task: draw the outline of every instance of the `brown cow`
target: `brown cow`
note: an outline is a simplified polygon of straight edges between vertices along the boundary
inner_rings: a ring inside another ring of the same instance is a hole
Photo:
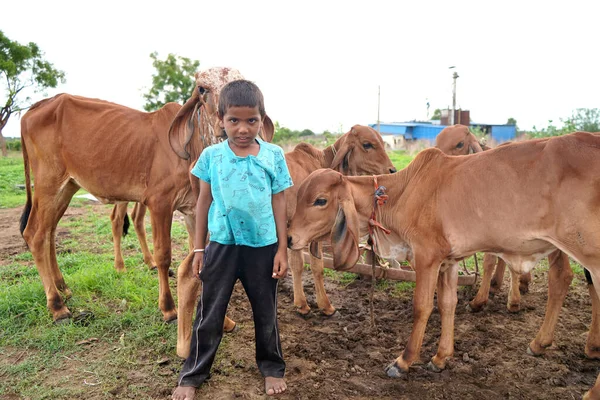
[[[446,154],[453,155],[466,155],[492,149],[489,147],[480,143],[475,135],[471,133],[468,127],[464,125],[457,124],[443,129],[436,137],[436,147]],[[493,293],[499,292],[502,285],[505,268],[505,261],[491,254],[485,254],[484,257],[482,282],[479,291],[473,300],[469,304],[472,311],[480,311],[487,303],[490,291]],[[511,286],[508,298],[507,307],[510,312],[516,312],[520,310],[520,294],[528,291],[529,284],[531,280],[531,273],[520,274],[511,274]],[[562,257],[549,257],[549,260],[559,261]]]
[[[225,68],[213,68],[196,75],[196,87],[191,99],[182,107],[171,102],[159,110],[151,113],[142,112],[109,102],[64,94],[36,103],[21,119],[21,136],[27,188],[27,201],[21,221],[21,231],[31,251],[45,288],[47,304],[56,322],[70,317],[71,313],[64,303],[59,291],[69,298],[70,292],[58,268],[55,250],[55,233],[57,224],[66,209],[73,195],[81,186],[103,202],[139,202],[150,208],[155,258],[159,279],[159,305],[165,321],[173,321],[177,315],[168,283],[168,272],[171,260],[171,241],[170,234],[173,211],[178,210],[184,214],[189,227],[193,227],[195,203],[199,192],[190,182],[189,169],[204,147],[217,141],[221,131],[215,130],[213,101],[217,101],[220,88],[229,81],[242,78],[237,70]],[[35,191],[33,197],[30,182],[30,167],[35,180]],[[162,130],[172,122],[170,132]],[[273,133],[265,132],[269,140]]]
[[[407,168],[395,174],[376,176],[378,184],[387,188],[388,203],[376,209],[376,220],[392,232],[389,236],[375,230],[375,243],[380,256],[410,259],[417,276],[414,297],[414,325],[405,350],[387,369],[388,376],[400,377],[419,356],[427,321],[432,311],[437,281],[438,303],[442,324],[439,348],[429,365],[434,370],[443,369],[454,351],[454,317],[457,299],[458,261],[477,252],[486,252],[500,256],[519,272],[528,272],[538,261],[558,248],[588,269],[595,284],[593,306],[598,306],[600,289],[600,177],[596,172],[600,167],[600,138],[585,132],[578,132],[565,136],[513,144],[465,157],[450,157],[435,148],[422,151]],[[359,258],[358,240],[367,233],[372,210],[374,177],[345,177],[333,170],[317,170],[300,185],[296,212],[290,224],[288,241],[291,249],[301,249],[309,242],[331,236],[335,267],[342,270],[352,267]],[[562,296],[567,268],[554,268],[555,277],[550,277],[548,308],[542,330],[555,321],[560,309],[560,302],[554,301]],[[593,322],[588,339],[591,349],[600,350],[598,310],[593,310]],[[600,398],[600,378],[596,385],[587,395],[591,398]],[[573,203],[573,193],[577,193],[577,202]],[[540,331],[538,337],[547,335]]]
[[[286,160],[294,185],[286,191],[288,221],[292,219],[296,206],[296,195],[299,184],[312,172],[320,168],[331,168],[337,170],[345,175],[367,175],[392,173],[397,172],[385,150],[385,145],[379,133],[368,126],[355,125],[332,145],[322,151],[306,143],[300,143],[292,151],[285,154]],[[311,269],[314,279],[317,304],[322,313],[327,316],[333,315],[336,310],[331,304],[325,291],[323,277],[322,245],[314,242],[311,253]],[[302,285],[303,261],[301,251],[289,251],[289,262],[293,277],[294,297],[294,303],[300,314],[307,315],[310,311]]]

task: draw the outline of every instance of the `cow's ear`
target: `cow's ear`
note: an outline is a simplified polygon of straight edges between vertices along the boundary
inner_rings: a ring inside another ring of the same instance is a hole
[[[274,134],[274,125],[272,121],[268,115],[265,115],[262,122],[262,126],[260,134],[262,139],[267,142],[271,142],[273,138]]]
[[[353,141],[347,136],[352,134],[352,130],[350,133],[346,134],[346,137],[342,141],[339,149],[337,149],[335,156],[331,164],[330,168],[338,171],[343,174],[348,175],[349,159],[353,149]]]
[[[312,256],[318,259],[321,259],[321,253],[320,249],[319,242],[315,241],[312,241],[309,246],[309,251]]]
[[[360,254],[359,250],[358,225],[358,219],[356,210],[353,201],[348,199],[341,201],[336,218],[331,233],[331,240],[333,255],[334,268],[337,270],[347,270],[353,267],[358,261]]]
[[[190,155],[187,149],[189,143],[193,136],[194,132],[198,130],[198,112],[200,105],[200,100],[197,87],[190,98],[179,111],[172,122],[169,131],[169,141],[172,148],[178,156],[186,160],[190,158]]]

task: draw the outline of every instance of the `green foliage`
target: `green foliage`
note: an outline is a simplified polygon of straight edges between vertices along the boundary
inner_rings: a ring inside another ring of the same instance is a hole
[[[8,208],[15,207],[25,204],[26,192],[17,185],[24,185],[24,169],[23,160],[21,154],[16,152],[10,152],[7,157],[0,158],[0,208]]]
[[[431,118],[431,120],[441,120],[441,109],[435,109]]]
[[[65,83],[65,75],[63,71],[55,69],[53,65],[44,59],[44,54],[36,43],[31,42],[26,45],[22,45],[15,41],[12,41],[0,30],[0,77],[4,82],[4,99],[0,103],[0,142],[2,130],[13,113],[22,111],[30,106],[31,99],[22,91],[29,88],[36,92],[42,92],[48,88],[54,88],[60,83]],[[3,152],[6,157],[6,152],[4,148]]]
[[[7,148],[10,152],[11,151],[21,152],[22,147],[21,146],[21,142],[20,138],[9,138],[7,139],[6,140]]]
[[[517,123],[516,119],[515,119],[511,117],[509,119],[508,117],[508,121],[507,119],[506,125],[515,125],[516,127]]]
[[[281,146],[286,145],[294,145],[303,142],[309,143],[317,147],[322,148],[333,144],[338,137],[328,131],[324,131],[322,135],[317,135],[309,129],[305,129],[301,131],[296,130],[292,130],[286,127],[281,126],[278,121],[275,121],[275,131],[273,139],[273,142]]]
[[[596,108],[592,109],[583,108],[579,108],[574,110],[571,116],[565,119],[560,119],[562,127],[558,127],[553,124],[553,120],[548,120],[548,126],[538,131],[534,125],[533,131],[527,134],[532,138],[536,138],[554,136],[559,136],[577,131],[596,132],[600,132],[600,109]]]
[[[193,92],[195,85],[195,74],[201,62],[188,58],[174,55],[170,53],[165,60],[159,60],[157,52],[152,52],[149,57],[153,60],[152,66],[157,70],[152,77],[152,86],[147,93],[142,94],[146,102],[143,108],[147,111],[154,111],[160,108],[169,102],[174,102],[182,104],[188,100]]]
[[[409,154],[403,150],[395,150],[393,151],[388,151],[388,154],[393,164],[398,171],[406,167],[412,161],[414,157]]]

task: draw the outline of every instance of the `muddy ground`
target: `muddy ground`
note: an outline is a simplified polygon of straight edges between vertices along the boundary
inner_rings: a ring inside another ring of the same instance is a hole
[[[334,318],[325,318],[314,312],[305,320],[294,312],[291,276],[280,284],[279,303],[281,340],[287,364],[288,393],[279,398],[302,399],[577,399],[594,384],[600,366],[600,361],[587,360],[583,353],[588,327],[591,321],[591,304],[583,276],[577,275],[564,305],[556,331],[555,342],[543,357],[535,358],[526,354],[527,347],[541,324],[545,308],[547,284],[546,272],[537,270],[529,293],[523,296],[522,311],[513,315],[506,310],[507,283],[483,312],[475,314],[466,311],[467,302],[473,297],[475,288],[460,288],[455,333],[455,356],[445,371],[438,373],[427,371],[424,366],[435,353],[440,331],[440,318],[436,308],[429,321],[421,355],[422,363],[415,365],[405,379],[392,379],[385,376],[384,367],[400,354],[409,336],[412,323],[412,291],[394,295],[392,287],[375,292],[376,329],[370,330],[369,297],[371,282],[358,279],[346,287],[327,278],[326,288],[334,305],[340,310]],[[239,329],[228,337],[228,346],[221,349],[220,362],[214,365],[212,378],[198,393],[197,398],[219,399],[240,398],[252,399],[263,397],[262,381],[254,362],[253,328],[250,306],[239,283],[232,298],[229,315],[239,323]],[[170,361],[158,366],[144,362],[144,355],[140,354],[139,365],[123,373],[122,385],[108,392],[90,387],[87,398],[131,398],[127,388],[133,385],[145,393],[145,399],[168,399],[180,367],[173,348]],[[26,251],[18,231],[20,209],[0,210],[0,266],[12,255]],[[91,346],[63,371],[73,379],[57,379],[56,385],[81,384],[86,359],[110,357],[110,350],[100,343]],[[8,349],[0,362],[19,362],[27,357],[27,352]],[[312,307],[316,309],[311,275],[305,271],[304,287]],[[85,209],[69,208],[65,218],[77,218]],[[105,207],[97,206],[98,212],[109,214]]]

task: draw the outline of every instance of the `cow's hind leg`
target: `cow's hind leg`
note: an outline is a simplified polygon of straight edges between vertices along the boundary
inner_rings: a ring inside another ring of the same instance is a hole
[[[33,198],[32,208],[24,231],[23,236],[28,245],[43,283],[47,301],[47,306],[51,313],[55,323],[71,317],[71,313],[65,305],[60,292],[68,299],[72,293],[66,284],[58,266],[56,255],[56,227],[68,206],[70,199],[80,187],[69,181],[62,183],[55,183],[38,179],[36,183],[36,192]]]
[[[542,355],[547,347],[551,346],[554,336],[554,331],[558,320],[559,314],[573,277],[573,273],[570,265],[568,256],[560,250],[556,250],[548,256],[549,263],[550,267],[548,273],[548,296],[546,310],[543,323],[534,340],[529,344],[528,353],[537,356]]]
[[[479,289],[475,297],[469,304],[470,310],[476,312],[482,310],[488,301],[490,290],[490,283],[494,269],[499,258],[491,254],[486,253],[484,254],[483,269],[483,273]]]
[[[600,298],[600,269],[594,267],[594,270],[588,269],[592,280],[596,295],[596,303],[594,303],[594,298],[592,298],[592,305],[594,308],[594,304],[598,307],[598,298]],[[600,400],[600,373],[594,385],[583,397],[584,400]],[[592,323],[596,322],[596,325],[598,322],[597,318],[595,321],[594,316],[598,317],[598,310],[593,310],[593,314]],[[592,326],[590,330],[590,335],[592,335],[592,331],[596,331],[597,334],[598,327]],[[600,263],[596,263],[595,266],[599,266]],[[590,339],[590,336],[588,336],[588,344]],[[587,344],[586,346],[586,353],[587,351]]]
[[[521,273],[515,272],[512,268],[509,268],[511,279],[511,284],[508,296],[507,303],[507,308],[510,313],[515,313],[520,311],[521,295],[520,288],[519,289]]]
[[[293,284],[293,289],[294,303],[296,310],[300,315],[305,316],[309,314],[310,310],[303,288],[302,276],[304,265],[302,257],[302,250],[288,250],[288,260],[290,268],[292,272]]]
[[[585,348],[585,353],[588,358],[595,359],[600,359],[600,300],[589,271],[585,270],[586,279],[588,283],[588,289],[592,303],[592,319]]]
[[[171,229],[173,211],[160,205],[165,203],[170,205],[170,202],[160,201],[164,199],[159,199],[156,203],[157,207],[153,209],[152,204],[149,204],[152,226],[154,249],[154,255],[158,270],[159,288],[159,307],[163,314],[163,319],[167,322],[174,321],[177,317],[177,313],[171,291],[169,285],[169,269],[171,261],[171,237],[170,233]]]
[[[504,275],[506,268],[506,263],[500,258],[498,258],[498,262],[493,276],[490,283],[490,292],[493,294],[499,293],[503,284]]]
[[[145,226],[145,218],[147,207],[140,203],[136,202],[131,215],[135,231],[139,241],[143,256],[144,262],[150,269],[156,269],[156,264],[148,246],[146,233]]]
[[[438,276],[437,288],[438,292],[437,302],[441,318],[441,335],[437,353],[432,359],[428,368],[437,372],[445,368],[447,359],[453,356],[454,352],[454,325],[457,300],[458,264],[453,264]]]
[[[115,270],[119,272],[124,272],[125,270],[124,262],[121,249],[121,244],[122,236],[126,234],[124,230],[125,222],[125,218],[127,218],[127,202],[117,202],[113,208],[110,218],[111,218],[111,224],[113,240],[114,254],[114,262]]]
[[[310,264],[311,262],[311,271],[313,275],[315,287],[317,304],[322,313],[326,316],[332,316],[337,311],[331,304],[325,290],[324,283],[324,272],[323,257],[322,246],[321,242],[316,244],[318,254],[320,258],[314,257],[311,252]]]
[[[520,275],[519,280],[519,290],[521,294],[525,294],[529,292],[529,286],[532,279],[532,275],[531,272],[527,272],[529,273],[524,273]]]

